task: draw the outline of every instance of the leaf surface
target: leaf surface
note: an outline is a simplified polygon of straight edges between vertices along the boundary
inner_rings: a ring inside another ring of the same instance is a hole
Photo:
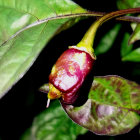
[[[17,0],[0,0],[0,9],[1,13],[0,14],[1,19],[0,26],[0,44],[4,43],[8,39],[10,39],[4,45],[0,46],[0,98],[21,78],[33,63],[41,51],[52,37],[55,35],[62,25],[70,20],[70,18],[64,19],[59,18],[54,20],[51,19],[53,17],[58,17],[61,15],[84,12],[86,11],[70,0],[58,0],[60,1],[52,0],[21,0],[23,1]],[[40,23],[41,19],[50,19],[45,21]],[[72,25],[66,24],[67,28]],[[13,37],[12,35],[15,33],[16,33]],[[8,38],[11,37],[13,38]]]
[[[133,45],[132,44],[130,45],[129,46],[128,41],[130,37],[129,33],[126,32],[124,35],[124,37],[121,43],[121,56],[124,57],[132,51]]]
[[[140,48],[138,48],[132,51],[121,59],[124,61],[129,61],[136,62],[140,62]]]
[[[115,40],[117,35],[119,32],[121,26],[119,25],[121,24],[119,24],[115,25],[111,30],[110,28],[110,31],[105,34],[101,39],[99,43],[95,49],[95,54],[98,55],[104,53],[106,53],[112,46]]]
[[[95,78],[89,93],[87,102],[83,105],[78,107],[76,107],[62,103],[62,105],[67,113],[71,119],[80,125],[86,128],[94,133],[102,135],[116,135],[124,133],[126,133],[139,124],[140,120],[140,117],[138,113],[140,112],[140,86],[134,82],[130,81],[127,80],[118,76],[105,76],[103,77],[95,77]]]
[[[117,0],[117,4],[119,9],[123,9],[134,8],[140,7],[140,1],[138,0]],[[140,40],[140,24],[136,24],[135,22],[136,27],[133,32],[130,38],[129,43],[130,44],[132,44],[138,40]]]
[[[75,140],[77,136],[77,135],[86,133],[87,131],[87,130],[72,122],[67,116],[60,105],[61,104],[57,101],[51,103],[50,107],[40,114],[35,118],[31,128],[23,135],[21,140],[25,140],[29,138],[31,139],[40,140]]]
[[[140,40],[140,24],[137,24],[135,29],[134,30],[134,31],[131,36],[129,40],[129,44],[132,44],[139,40]]]
[[[140,6],[140,1],[138,0],[117,0],[117,4],[119,9],[126,9],[131,8],[135,8]]]

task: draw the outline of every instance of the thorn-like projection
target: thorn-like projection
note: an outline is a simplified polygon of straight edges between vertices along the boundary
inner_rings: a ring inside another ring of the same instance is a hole
[[[46,108],[48,108],[50,104],[50,99],[48,99],[47,102]]]

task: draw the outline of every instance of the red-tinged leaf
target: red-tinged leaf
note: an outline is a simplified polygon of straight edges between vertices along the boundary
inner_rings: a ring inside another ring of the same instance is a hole
[[[83,105],[78,107],[74,107],[73,105],[69,105],[63,104],[62,105],[66,112],[73,121],[86,128],[94,133],[102,135],[117,135],[129,132],[132,129],[137,125],[138,125],[140,121],[140,117],[138,113],[140,112],[140,86],[136,83],[125,79],[118,76],[106,76],[102,77],[95,77],[95,78],[89,93],[87,102]]]

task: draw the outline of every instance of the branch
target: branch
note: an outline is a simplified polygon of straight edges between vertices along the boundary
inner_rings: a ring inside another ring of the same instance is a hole
[[[22,32],[30,28],[44,23],[52,20],[63,19],[69,18],[84,17],[101,17],[107,14],[108,13],[98,12],[88,12],[86,13],[81,13],[73,14],[59,15],[54,17],[50,17],[42,20],[38,20],[35,22],[29,25],[28,25],[25,27],[21,29],[14,34],[7,40],[5,41],[1,44],[0,43],[0,47],[7,43],[7,42],[18,35]],[[127,16],[123,16],[121,17],[117,17],[116,20],[126,21],[140,23],[140,19],[139,17]]]
[[[140,17],[128,16],[123,16],[115,18],[116,20],[123,21],[133,22],[140,23]],[[85,13],[81,16],[89,16],[94,17],[92,16],[100,17],[106,15],[104,14],[108,14],[109,13],[101,12],[87,12],[89,13]]]

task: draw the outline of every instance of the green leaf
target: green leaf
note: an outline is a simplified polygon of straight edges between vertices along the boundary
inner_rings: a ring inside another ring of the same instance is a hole
[[[133,8],[140,7],[140,1],[138,0],[117,0],[117,4],[119,9],[124,9]],[[138,24],[134,23],[136,27],[137,28],[133,29],[134,31],[132,35],[131,36],[130,41],[129,39],[129,44],[133,44],[135,41],[140,40],[140,24]]]
[[[129,53],[131,52],[133,45],[129,45],[128,43],[129,37],[130,39],[130,34],[126,32],[124,35],[124,37],[121,43],[121,56],[123,57]]]
[[[71,105],[67,105],[63,103],[62,104],[62,105],[67,113],[71,119],[80,125],[88,129],[94,133],[102,135],[117,135],[121,134],[126,133],[132,129],[137,125],[138,125],[140,121],[140,116],[138,115],[138,111],[140,114],[140,85],[136,84],[135,82],[129,81],[125,79],[118,76],[106,76],[102,77],[95,77],[95,78],[89,93],[87,102],[83,105],[79,107],[75,107]]]
[[[66,14],[77,13],[85,12],[86,11],[70,0],[58,0],[60,1],[52,0],[21,0],[23,1],[17,0],[0,0],[0,20],[1,18],[0,27],[0,44],[4,43],[0,48],[0,97],[2,97],[13,85],[15,83],[21,78],[33,63],[41,51],[48,42],[56,33],[60,32],[60,28],[64,23],[68,22],[71,18],[62,19],[58,17]],[[66,23],[66,28],[71,25]],[[46,20],[40,20],[44,18]],[[9,40],[5,42],[8,38]],[[77,22],[77,20],[74,21]],[[64,30],[64,25],[63,28]]]
[[[119,9],[124,9],[133,8],[140,7],[140,1],[138,0],[117,0],[117,5]]]
[[[30,138],[30,140],[34,139],[37,140],[75,140],[77,136],[77,135],[86,133],[87,131],[87,130],[72,122],[73,121],[69,119],[63,110],[58,101],[54,101],[56,102],[52,102],[49,108],[47,109],[35,118],[32,126],[30,130],[26,130],[28,131],[22,136],[21,140],[25,140],[29,138]]]
[[[129,61],[136,62],[140,62],[140,48],[138,48],[134,50],[130,53],[122,58],[122,61]]]
[[[110,31],[107,31],[109,32],[104,35],[95,49],[95,54],[97,55],[107,52],[112,46],[115,40],[117,35],[119,32],[121,26],[119,25],[121,24],[119,24],[115,25]]]
[[[29,127],[21,137],[20,140],[32,140],[33,138],[31,134],[32,133],[30,128]]]
[[[140,24],[137,24],[136,28],[134,30],[134,32],[133,32],[129,41],[129,44],[132,44],[137,41],[140,40]]]

